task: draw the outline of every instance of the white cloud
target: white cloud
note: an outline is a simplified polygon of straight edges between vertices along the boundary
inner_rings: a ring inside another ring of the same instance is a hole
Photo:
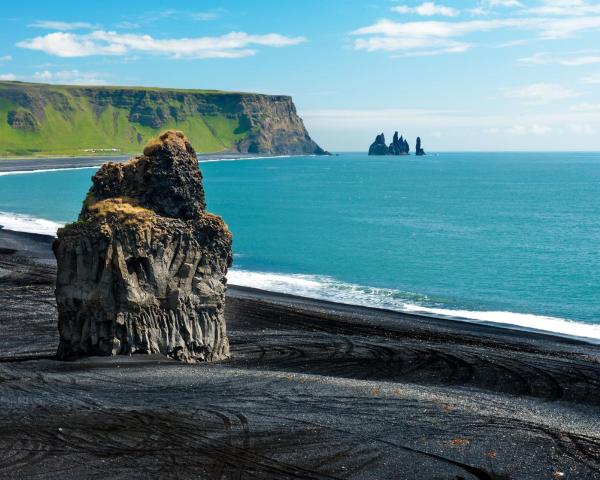
[[[534,15],[557,16],[580,16],[594,14],[600,14],[600,3],[590,3],[584,0],[541,0],[542,5],[524,10],[526,13]]]
[[[11,73],[6,73],[4,74],[0,74],[0,81],[13,81],[17,78],[15,74]]]
[[[482,129],[482,133],[490,135],[497,134],[501,132],[500,128],[496,127],[489,127]]]
[[[569,129],[572,133],[582,135],[591,135],[595,134],[596,131],[592,125],[588,124],[571,124],[570,126],[569,124]]]
[[[146,12],[139,17],[139,20],[143,23],[155,22],[164,19],[174,19],[185,18],[200,21],[208,21],[218,19],[224,11],[224,9],[220,8],[210,11],[201,11],[197,12],[184,10],[174,9],[171,8],[163,10]]]
[[[568,37],[578,32],[596,28],[600,28],[600,16],[593,17],[560,19],[546,18],[517,18],[474,20],[454,22],[444,21],[429,21],[399,22],[383,19],[371,25],[356,30],[351,33],[355,37],[354,44],[356,49],[369,51],[427,51],[431,49],[451,53],[466,51],[472,45],[462,39],[468,35],[502,29],[521,29],[535,31],[540,39],[555,39]]]
[[[122,21],[117,23],[113,25],[117,28],[127,30],[136,29],[140,28],[140,24],[128,21]]]
[[[0,56],[0,62],[10,61],[13,60],[13,57],[9,55],[4,55],[6,56]]]
[[[438,5],[433,2],[426,2],[414,7],[404,6],[406,5],[392,7],[391,11],[404,14],[413,13],[422,16],[442,16],[453,17],[458,15],[459,11],[453,8],[441,5]]]
[[[575,105],[570,108],[570,110],[576,112],[591,113],[600,112],[600,103],[580,103],[582,104]]]
[[[546,135],[552,133],[553,128],[546,125],[537,124],[527,125],[517,124],[506,130],[506,133],[514,135]]]
[[[594,51],[596,52],[573,52],[567,56],[556,56],[547,52],[542,52],[536,53],[528,57],[519,58],[518,62],[526,64],[538,65],[549,64],[556,64],[566,66],[581,66],[600,63],[600,52]]]
[[[547,125],[534,123],[535,124],[517,124],[506,128],[492,127],[488,127],[481,130],[483,134],[492,135],[507,135],[526,136],[535,135],[540,136],[552,133],[553,128]]]
[[[505,90],[505,96],[508,98],[512,98],[525,100],[531,103],[545,103],[562,100],[578,96],[579,94],[569,89],[557,84],[543,83],[536,83],[534,84],[528,85]]]
[[[46,29],[55,30],[66,31],[84,29],[93,29],[98,27],[86,22],[73,22],[55,21],[41,20],[29,25],[30,27]]]
[[[62,57],[83,57],[97,55],[122,55],[135,54],[164,55],[173,58],[235,58],[251,56],[257,53],[251,46],[281,47],[298,44],[307,40],[303,37],[289,37],[278,34],[253,35],[242,32],[233,32],[219,37],[206,37],[167,39],[156,39],[149,35],[137,34],[122,34],[112,31],[97,30],[88,34],[79,34],[64,32],[55,32],[17,43],[18,47],[41,51],[51,55]]]
[[[487,4],[493,7],[497,6],[502,7],[506,7],[510,8],[515,7],[522,7],[523,5],[520,1],[516,0],[487,0]]]
[[[78,70],[73,70],[53,71],[45,70],[41,71],[35,72],[33,76],[34,80],[49,83],[71,84],[80,85],[104,85],[108,83],[105,79],[106,75],[104,74],[93,72],[82,72]]]
[[[500,30],[533,32],[535,38],[543,40],[552,40],[568,38],[585,31],[600,29],[600,15],[593,15],[559,18],[548,16],[531,15],[529,16],[518,15],[505,18],[491,18],[461,21],[437,21],[429,20],[405,22],[382,19],[374,23],[351,32],[354,39],[354,47],[359,50],[397,52],[417,54],[431,54],[464,52],[474,44],[467,37],[476,34]],[[596,58],[582,57],[569,62],[593,62]],[[544,61],[541,57],[530,61]],[[512,42],[505,42],[501,45],[510,45]],[[517,10],[518,14],[525,10]]]
[[[510,8],[523,7],[523,5],[520,1],[516,0],[481,0],[477,6],[473,8],[468,10],[472,15],[477,16],[485,15],[490,14],[493,9],[497,7]]]
[[[582,82],[588,84],[600,84],[600,73],[595,73],[582,77],[581,80]]]
[[[212,12],[196,12],[190,14],[191,18],[201,21],[208,21],[217,19],[220,15],[218,13]]]

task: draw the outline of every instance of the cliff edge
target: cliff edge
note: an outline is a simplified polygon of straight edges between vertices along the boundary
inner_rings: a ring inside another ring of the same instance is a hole
[[[32,155],[37,156],[60,155],[118,154],[139,152],[145,143],[163,131],[169,129],[185,131],[190,141],[197,146],[199,153],[241,153],[273,155],[284,154],[327,154],[311,138],[297,112],[291,97],[282,95],[264,95],[252,93],[134,87],[89,86],[69,86],[3,81],[0,85],[0,156]]]

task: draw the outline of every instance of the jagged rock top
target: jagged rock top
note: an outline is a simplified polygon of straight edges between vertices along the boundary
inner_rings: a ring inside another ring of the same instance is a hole
[[[104,201],[110,203],[113,208],[117,205],[127,205],[140,209],[140,213],[146,209],[162,216],[187,220],[200,218],[206,208],[204,191],[196,153],[182,132],[167,131],[151,142],[144,148],[143,155],[122,163],[109,162],[103,165],[93,177],[93,183],[79,218],[84,219],[98,214],[98,204]]]

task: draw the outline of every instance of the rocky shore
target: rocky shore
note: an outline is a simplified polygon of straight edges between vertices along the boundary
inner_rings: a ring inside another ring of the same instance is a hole
[[[232,357],[220,362],[188,365],[157,355],[99,357],[61,363],[54,358],[59,339],[54,291],[55,266],[51,250],[52,237],[0,231],[0,479],[30,478],[73,479],[102,478],[313,479],[594,479],[600,477],[600,352],[597,346],[558,337],[338,304],[230,286],[225,311]]]

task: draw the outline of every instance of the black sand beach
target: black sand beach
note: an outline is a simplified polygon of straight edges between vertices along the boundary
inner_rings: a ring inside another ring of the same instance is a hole
[[[66,169],[96,167],[102,164],[110,161],[115,162],[123,162],[135,155],[118,155],[114,156],[102,155],[94,156],[68,157],[44,158],[0,158],[0,174],[11,172],[29,172],[41,170]],[[230,160],[247,159],[257,158],[257,155],[252,154],[230,153],[216,153],[212,154],[201,154],[198,156],[200,161]],[[278,155],[261,154],[258,158],[278,157]]]
[[[53,360],[58,339],[53,289],[55,269],[48,237],[0,231],[0,478],[139,478],[274,479],[592,479],[600,477],[600,351],[596,345],[552,336],[331,303],[236,287],[228,289],[227,324],[233,358],[219,363],[186,365],[163,358],[143,356],[84,359],[70,363]]]

